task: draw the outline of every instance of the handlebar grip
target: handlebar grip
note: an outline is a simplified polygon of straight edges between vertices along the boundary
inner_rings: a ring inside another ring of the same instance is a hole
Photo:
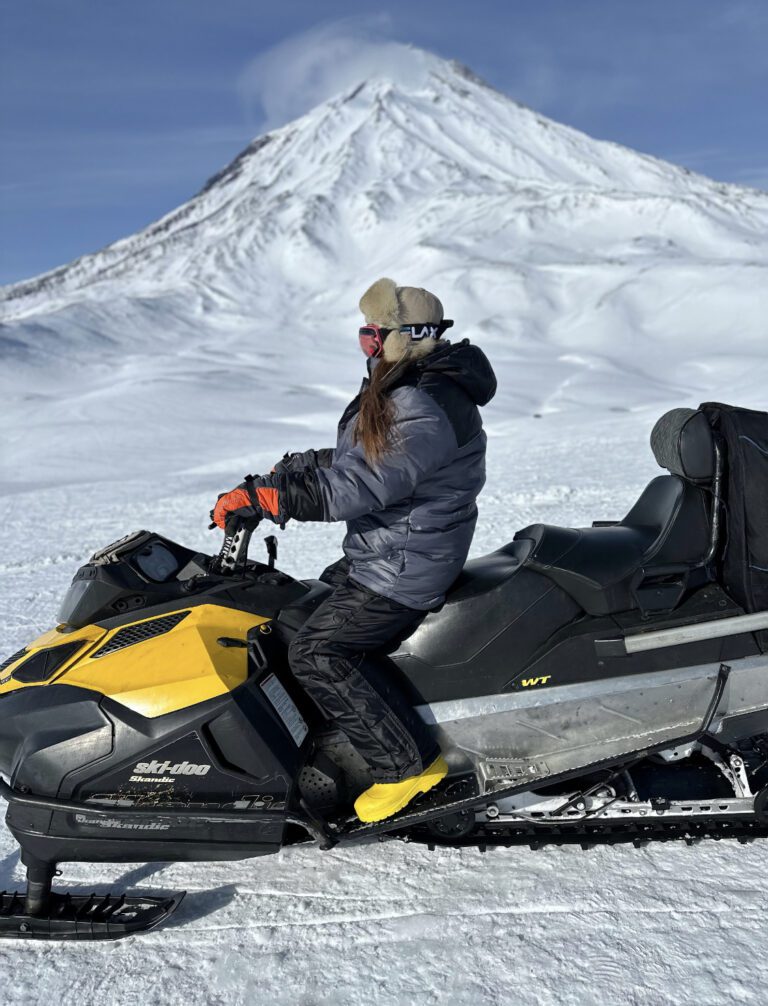
[[[225,524],[225,536],[220,551],[214,560],[213,567],[221,574],[231,574],[246,568],[248,548],[253,531],[258,527],[262,518],[253,511],[252,515],[247,514],[243,515],[231,514],[227,517]]]

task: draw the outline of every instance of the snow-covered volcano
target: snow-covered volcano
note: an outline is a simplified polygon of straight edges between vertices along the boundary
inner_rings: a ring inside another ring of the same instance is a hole
[[[0,336],[7,435],[3,479],[29,485],[30,462],[61,479],[95,476],[105,447],[117,453],[126,472],[185,468],[217,460],[226,468],[245,443],[276,442],[305,447],[328,439],[341,406],[358,383],[363,361],[356,348],[357,300],[367,285],[381,274],[436,290],[461,335],[483,343],[500,374],[500,394],[488,413],[490,432],[502,433],[509,418],[585,407],[617,410],[727,396],[758,401],[766,381],[768,194],[721,184],[547,120],[485,84],[463,67],[415,50],[407,78],[373,77],[252,143],[188,202],[143,231],[62,268],[0,291]]]

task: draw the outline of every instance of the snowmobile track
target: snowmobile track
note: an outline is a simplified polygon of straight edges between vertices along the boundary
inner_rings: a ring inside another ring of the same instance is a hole
[[[477,847],[482,852],[491,847],[527,846],[535,852],[546,846],[580,845],[585,850],[602,845],[633,844],[638,849],[652,842],[685,841],[689,846],[705,839],[715,840],[734,839],[743,844],[762,838],[768,838],[768,820],[741,817],[694,820],[688,818],[660,819],[637,822],[622,822],[593,824],[584,821],[558,824],[480,825],[463,837],[442,836],[425,827],[416,828],[401,837],[405,840],[425,844],[431,849],[441,846],[450,847]]]

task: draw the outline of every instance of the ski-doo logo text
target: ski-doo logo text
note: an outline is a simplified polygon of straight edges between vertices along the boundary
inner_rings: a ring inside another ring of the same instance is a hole
[[[138,763],[133,769],[133,773],[152,775],[169,775],[173,776],[186,775],[195,775],[202,776],[207,774],[210,770],[210,764],[195,764],[186,762],[176,763],[155,761]]]
[[[552,675],[548,675],[532,678],[522,679],[521,683],[523,687],[531,687],[546,684],[550,679]]]

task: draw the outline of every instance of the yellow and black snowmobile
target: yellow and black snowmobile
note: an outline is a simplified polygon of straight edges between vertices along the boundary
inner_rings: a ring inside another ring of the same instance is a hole
[[[768,415],[717,405],[669,412],[655,427],[651,445],[667,473],[653,480],[624,519],[577,529],[532,524],[494,554],[469,561],[444,604],[389,650],[389,660],[446,754],[451,771],[443,783],[390,820],[364,825],[352,814],[353,799],[372,782],[365,765],[334,727],[321,721],[291,677],[285,653],[294,633],[331,588],[319,581],[299,581],[275,569],[275,538],[269,537],[267,564],[246,559],[252,524],[230,521],[221,552],[213,557],[195,553],[155,533],[139,531],[101,550],[79,569],[63,602],[57,626],[0,665],[0,768],[9,828],[21,846],[28,890],[0,897],[0,935],[31,938],[112,939],[153,928],[177,909],[182,893],[156,897],[58,892],[50,884],[58,863],[68,861],[152,862],[243,859],[314,839],[322,848],[384,834],[432,845],[529,845],[765,836],[768,822]]]

